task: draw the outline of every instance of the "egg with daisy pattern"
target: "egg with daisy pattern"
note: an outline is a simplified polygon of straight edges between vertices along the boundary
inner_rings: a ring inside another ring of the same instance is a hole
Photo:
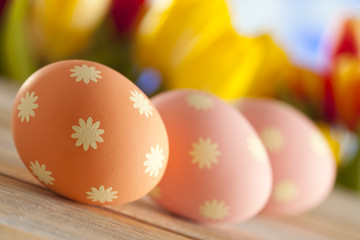
[[[331,191],[334,184],[336,170],[334,158],[325,138],[313,122],[312,122],[303,114],[289,105],[276,100],[244,98],[235,104],[237,109],[245,116],[255,129],[261,138],[267,150],[273,170],[273,180],[274,184],[271,197],[262,212],[273,214],[301,214],[314,208],[324,201]]]
[[[222,222],[244,221],[256,215],[266,203],[271,192],[272,176],[270,165],[266,151],[257,134],[245,118],[238,114],[236,110],[214,95],[206,92],[197,90],[184,89],[161,93],[151,99],[162,117],[168,133],[170,150],[168,167],[163,178],[158,185],[150,194],[155,201],[168,210],[182,216],[196,221],[213,223]]]
[[[35,178],[46,187],[57,193],[66,197],[80,202],[98,205],[107,204],[122,204],[136,200],[147,194],[160,181],[166,168],[169,150],[166,130],[163,122],[155,107],[143,92],[135,85],[121,74],[110,68],[96,62],[81,60],[67,60],[50,64],[40,69],[31,75],[20,88],[16,96],[12,113],[12,129],[15,145],[19,155],[24,164]]]

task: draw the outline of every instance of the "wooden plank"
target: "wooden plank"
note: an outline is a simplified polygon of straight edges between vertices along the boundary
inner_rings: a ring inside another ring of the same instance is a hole
[[[230,233],[226,231],[220,230],[212,226],[207,227],[203,225],[194,223],[172,215],[157,206],[147,198],[144,198],[140,200],[130,204],[114,206],[98,207],[96,208],[102,208],[106,211],[114,213],[119,213],[128,217],[132,218],[149,225],[152,225],[170,232],[174,232],[184,234],[189,238],[202,239],[256,239],[249,234],[245,234],[240,232],[236,233]],[[12,154],[5,155],[4,152],[0,152],[0,174],[9,178],[14,178],[25,183],[42,188],[43,187],[25,168],[17,157]],[[54,194],[53,198],[58,198],[60,202],[63,198]]]
[[[51,192],[38,186],[35,186],[0,174],[0,224],[14,228],[18,228],[22,231],[47,238],[58,239],[159,239],[190,239],[179,233],[173,233],[125,216],[120,213],[108,211],[103,208],[81,204],[62,198]]]
[[[42,237],[34,235],[33,234],[21,231],[18,229],[12,228],[4,225],[0,225],[0,240],[10,239],[13,240],[25,240],[23,239],[30,240],[45,240]]]
[[[359,213],[359,202],[360,198],[353,198],[353,194],[350,194],[351,198],[344,197],[347,193],[337,189],[324,204],[317,210],[303,216],[283,218],[261,216],[245,223],[220,226],[203,225],[190,222],[172,215],[161,209],[147,199],[142,199],[133,203],[125,205],[103,207],[96,207],[117,214],[121,213],[124,216],[133,218],[143,223],[155,226],[173,232],[185,232],[190,238],[203,239],[286,239],[293,239],[339,239],[339,237],[346,237],[346,239],[359,239],[360,233],[357,225],[359,218],[354,216]],[[31,185],[38,185],[37,188],[42,188],[32,176],[23,168],[22,174],[19,174],[17,178],[30,180]],[[337,212],[333,210],[339,208],[338,201],[346,204],[346,206],[340,205],[343,212],[342,216],[338,214],[339,218],[323,219],[327,216],[331,216]],[[61,202],[65,199],[54,194],[51,196]],[[3,170],[3,165],[0,165],[0,169]],[[37,190],[32,192],[37,195]]]
[[[190,221],[178,216],[172,214],[163,209],[158,206],[148,198],[144,198],[131,204],[114,206],[108,206],[105,208],[112,209],[117,212],[121,212],[127,215],[138,219],[149,224],[153,224],[161,228],[169,230],[169,231],[186,233],[193,238],[198,239],[260,239],[251,233],[235,232],[227,231],[226,229],[222,229],[215,225],[209,225],[201,224]]]
[[[11,83],[5,80],[0,78],[0,107],[1,111],[0,112],[2,113],[0,116],[4,114],[5,114],[8,116],[10,116],[11,111],[14,99],[17,91],[20,86],[21,85]]]

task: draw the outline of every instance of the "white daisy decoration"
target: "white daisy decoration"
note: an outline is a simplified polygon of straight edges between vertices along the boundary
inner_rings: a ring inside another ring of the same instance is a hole
[[[250,152],[253,159],[260,163],[263,162],[265,162],[267,158],[267,154],[264,148],[262,143],[259,139],[255,134],[251,134],[253,135],[248,136],[247,141],[247,145],[248,149]]]
[[[53,185],[53,181],[55,181],[55,179],[51,176],[52,172],[47,170],[45,164],[41,164],[41,166],[37,160],[36,159],[35,163],[31,161],[30,164],[29,168],[32,170],[33,175],[37,177],[39,180],[43,182],[47,185]]]
[[[86,84],[87,84],[91,81],[97,83],[99,78],[100,79],[102,78],[101,73],[101,71],[96,69],[94,66],[89,66],[85,64],[81,65],[83,66],[74,66],[74,68],[69,70],[73,73],[69,75],[71,76],[69,77],[76,77],[75,81],[78,82],[82,81]]]
[[[211,109],[213,106],[213,102],[212,98],[204,94],[196,93],[192,94],[191,94],[186,97],[186,100],[189,105],[197,110],[201,110],[205,111]]]
[[[145,98],[143,94],[138,92],[137,90],[133,90],[135,91],[130,91],[131,94],[130,99],[133,103],[133,107],[134,109],[138,109],[140,114],[141,115],[145,114],[146,117],[148,118],[148,117],[153,115],[152,111],[152,107],[150,104],[149,100]]]
[[[282,132],[278,129],[274,127],[266,127],[260,132],[260,136],[266,148],[269,152],[276,152],[280,150],[283,147],[284,143],[284,138]]]
[[[218,163],[219,162],[218,158],[221,154],[221,153],[218,149],[219,144],[215,142],[214,142],[209,138],[204,139],[200,137],[198,141],[199,142],[196,142],[192,143],[192,149],[189,153],[192,158],[192,162],[193,164],[197,164],[200,169],[207,168],[207,169],[211,169],[213,165]]]
[[[119,192],[117,191],[112,191],[112,187],[110,187],[106,189],[105,188],[102,184],[98,189],[94,187],[91,188],[91,192],[86,192],[87,195],[89,195],[85,198],[93,200],[91,201],[93,202],[97,202],[97,201],[101,203],[110,202],[111,202],[119,197],[115,195]]]
[[[200,213],[205,219],[212,220],[221,220],[224,218],[229,215],[229,207],[224,203],[226,202],[215,200],[217,199],[212,199],[214,200],[206,201],[200,206]]]
[[[29,122],[30,118],[30,116],[32,117],[36,116],[35,115],[34,109],[38,108],[38,104],[34,103],[37,101],[38,97],[39,96],[35,96],[35,92],[33,91],[30,95],[28,91],[25,95],[25,97],[21,97],[20,102],[20,103],[17,108],[19,110],[18,117],[21,118],[21,122],[23,122],[25,118],[26,122]]]
[[[159,145],[154,146],[156,147],[151,147],[150,153],[146,153],[146,155],[145,155],[147,160],[144,163],[145,168],[146,166],[145,173],[150,175],[152,177],[157,177],[160,169],[163,167],[163,163],[162,162],[165,158],[163,154],[163,149],[159,147]]]
[[[313,133],[310,137],[310,144],[312,148],[316,154],[321,155],[326,154],[328,150],[328,147],[326,141],[321,135],[317,133]]]
[[[297,197],[298,193],[298,188],[294,182],[289,180],[283,180],[285,181],[280,181],[276,183],[273,190],[273,194],[272,194],[275,201],[283,203],[291,202],[292,201]]]
[[[88,150],[90,145],[93,149],[97,149],[97,142],[104,142],[103,137],[99,136],[105,132],[103,129],[99,129],[100,123],[100,121],[98,121],[93,124],[93,118],[89,117],[86,122],[81,118],[79,120],[79,126],[72,126],[72,129],[76,132],[71,135],[72,138],[77,139],[78,139],[75,144],[77,147],[83,145],[83,150],[86,151]]]
[[[158,186],[156,186],[156,187],[152,189],[153,190],[149,193],[149,197],[150,196],[155,199],[159,199],[161,196],[161,188]]]

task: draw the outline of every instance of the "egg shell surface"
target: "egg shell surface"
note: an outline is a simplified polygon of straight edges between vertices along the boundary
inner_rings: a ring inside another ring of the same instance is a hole
[[[289,105],[276,100],[260,99],[248,99],[246,98],[239,101],[236,105],[237,109],[245,116],[256,130],[261,138],[269,154],[273,172],[273,187],[272,194],[263,212],[274,214],[301,214],[314,208],[324,201],[331,191],[334,184],[336,169],[334,157],[323,135],[313,122],[300,112]]]
[[[165,208],[177,214],[196,221],[213,223],[218,222],[244,221],[254,216],[260,211],[267,201],[271,191],[272,179],[270,164],[264,147],[255,131],[247,121],[233,108],[212,94],[197,90],[183,89],[162,93],[152,98],[153,102],[163,119],[168,133],[170,150],[168,167],[163,178],[159,184],[150,194],[155,201]]]
[[[105,204],[120,204],[133,201],[147,194],[160,180],[167,165],[168,153],[168,141],[165,127],[159,114],[147,97],[129,80],[111,68],[95,62],[80,60],[67,60],[50,64],[40,69],[30,76],[18,91],[13,107],[12,118],[12,128],[15,145],[20,157],[27,168],[40,182],[53,191],[76,201],[98,205]]]

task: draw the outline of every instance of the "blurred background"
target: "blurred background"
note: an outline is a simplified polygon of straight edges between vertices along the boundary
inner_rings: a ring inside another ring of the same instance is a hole
[[[114,68],[134,82],[149,96],[162,91],[179,88],[195,88],[209,91],[230,102],[242,97],[254,97],[275,98],[288,102],[311,118],[324,133],[336,157],[338,169],[337,183],[360,192],[360,51],[360,1],[356,0],[162,0],[0,0],[0,81],[11,81],[19,85],[37,69],[51,62],[73,58],[93,60]]]

